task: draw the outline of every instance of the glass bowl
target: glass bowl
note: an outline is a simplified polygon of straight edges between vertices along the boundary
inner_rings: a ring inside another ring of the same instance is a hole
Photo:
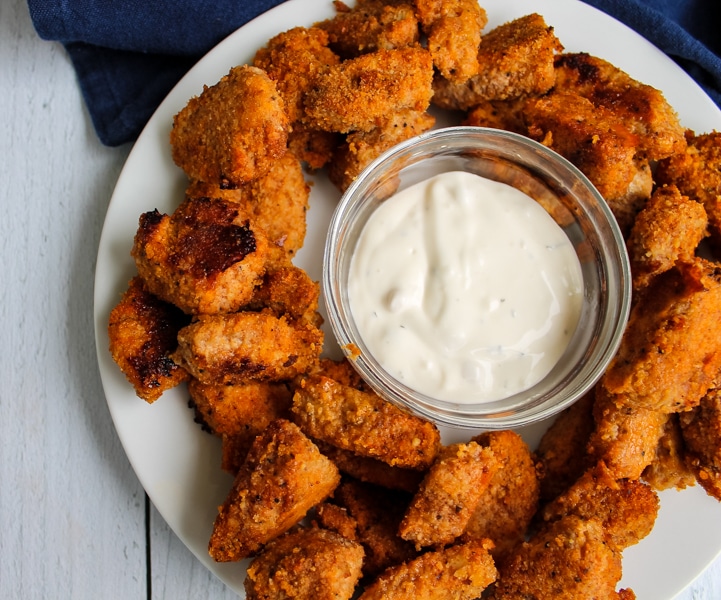
[[[506,131],[476,127],[448,127],[427,132],[395,146],[369,165],[347,189],[333,215],[325,248],[322,285],[330,326],[344,354],[367,383],[383,398],[439,425],[478,429],[501,429],[525,426],[553,416],[587,393],[600,377],[617,350],[628,318],[631,298],[630,269],[624,241],[612,213],[598,191],[576,167],[556,153],[531,139]],[[579,323],[562,357],[543,379],[525,391],[494,401],[470,404],[440,400],[422,393],[397,380],[371,354],[362,338],[350,308],[347,285],[351,261],[360,233],[372,213],[387,197],[411,185],[447,171],[465,171],[511,185],[535,199],[553,218],[570,239],[580,263],[583,279],[583,300]]]

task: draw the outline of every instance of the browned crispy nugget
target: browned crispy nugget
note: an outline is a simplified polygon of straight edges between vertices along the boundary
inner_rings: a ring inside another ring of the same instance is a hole
[[[477,74],[479,70],[478,50],[481,42],[481,33],[488,20],[486,12],[476,0],[415,0],[416,11],[423,30],[427,37],[427,46],[432,56],[434,65],[445,79],[457,84],[463,84],[471,77]]]
[[[320,503],[333,492],[340,480],[338,470],[293,423],[281,419],[270,424],[254,442],[216,518],[209,544],[209,554],[218,562],[236,561],[254,555],[268,542],[298,523],[312,507]]]
[[[159,299],[148,291],[141,278],[136,276],[130,282],[120,301],[110,312],[108,325],[109,349],[112,357],[135,390],[136,394],[147,402],[151,403],[158,399],[165,391],[188,379],[188,373],[169,357],[177,347],[177,332],[188,323],[188,317],[174,306]]]
[[[290,379],[315,368],[323,343],[323,332],[311,324],[299,321],[290,321],[285,317],[277,317],[265,311],[260,313],[244,312],[222,315],[202,315],[195,321],[180,331],[178,335],[178,349],[173,355],[173,359],[187,369],[195,378],[204,383],[241,383],[251,380],[278,381]]]
[[[702,259],[697,259],[692,263],[680,262],[672,269],[656,277],[646,289],[646,293],[634,305],[619,350],[602,379],[602,384],[610,394],[623,395],[625,405],[669,413],[693,408],[712,386],[715,378],[721,369],[721,345],[717,342],[721,337],[721,266]]]
[[[628,547],[637,543],[651,532],[657,516],[659,507],[659,498],[650,486],[638,480],[623,479],[617,480],[610,472],[604,463],[600,461],[581,476],[569,489],[542,509],[541,518],[544,522],[554,521],[570,515],[575,515],[585,520],[598,520],[614,545],[621,551]]]
[[[499,568],[499,576],[493,596],[494,600],[519,600],[529,598],[562,598],[585,599],[595,598],[607,600],[618,598],[615,588],[622,575],[621,555],[619,551],[609,542],[601,522],[595,519],[587,520],[575,515],[570,515],[550,523],[528,541],[521,544]]]
[[[684,489],[689,486],[693,486],[695,482],[695,475],[687,461],[685,446],[679,422],[679,414],[669,414],[667,418],[653,461],[643,472],[642,477],[654,490],[677,489]]]
[[[159,214],[158,210],[141,215],[132,250],[132,254],[139,273],[152,293],[190,314],[210,314],[234,311],[246,304],[252,296],[255,288],[261,282],[269,255],[268,244],[263,233],[251,224],[249,215],[237,204],[220,199],[190,198],[181,204],[171,216]]]
[[[244,589],[249,600],[308,600],[350,600],[360,577],[363,552],[362,546],[333,532],[317,528],[302,528],[284,535],[271,542],[249,565],[244,583]]]
[[[319,323],[318,307],[320,292],[320,288],[318,283],[310,279],[306,271],[295,266],[291,265],[274,268],[270,268],[266,273],[262,283],[256,290],[250,302],[245,308],[256,310],[266,308],[279,317],[286,316],[292,320],[303,320],[313,323]]]
[[[286,152],[289,123],[284,104],[274,82],[260,69],[246,65],[235,67],[213,87],[205,86],[200,96],[192,98],[174,118],[170,139],[173,160],[192,179],[232,187],[250,181],[267,172],[273,161]]]
[[[590,458],[586,450],[589,439],[595,425],[593,415],[594,391],[592,390],[560,414],[543,435],[536,450],[536,454],[542,465],[543,476],[540,483],[540,498],[543,503],[556,497],[578,479],[589,466]]]
[[[686,445],[687,461],[694,473],[698,482],[711,497],[721,500],[721,390],[715,389],[707,394],[696,408],[691,411],[679,415],[683,438]]]
[[[406,512],[398,530],[402,538],[415,543],[417,549],[429,546],[442,546],[450,544],[464,532],[482,497],[486,492],[490,481],[501,465],[499,459],[490,448],[482,446],[473,440],[467,443],[459,443],[441,448]]]
[[[424,112],[428,107],[432,93],[432,62],[427,51],[419,47],[410,47],[392,50],[381,50],[350,59],[330,68],[318,78],[316,84],[305,96],[305,107],[309,125],[319,129],[344,133],[357,130],[368,131],[382,124],[392,112],[407,109]]]
[[[328,33],[329,45],[334,51],[345,59],[381,49],[386,50],[415,45],[419,39],[419,25],[411,2],[400,0],[359,0],[352,9],[338,1],[334,3],[338,12],[335,16],[314,25]]]
[[[540,484],[535,461],[526,443],[516,432],[509,430],[482,433],[472,439],[479,444],[490,449],[499,465],[482,494],[463,533],[463,539],[473,539],[486,538],[493,541],[495,547],[489,551],[495,559],[505,554],[514,546],[523,539],[539,503]]]
[[[533,13],[500,25],[484,35],[480,44],[477,57],[479,72],[462,84],[454,83],[443,77],[436,77],[433,83],[434,93],[432,102],[443,109],[468,110],[484,101],[513,99],[525,96],[542,94],[551,89],[555,81],[554,56],[563,49],[552,28],[547,25],[541,15]]]
[[[390,114],[388,119],[380,126],[366,132],[357,132],[349,134],[343,143],[335,150],[333,162],[329,165],[328,174],[329,178],[341,192],[345,191],[362,171],[367,166],[384,152],[399,143],[432,128],[435,123],[435,117],[425,112],[419,112],[411,110],[401,110]]]
[[[617,67],[604,60],[585,53],[568,53],[557,56],[555,60],[556,74],[555,89],[571,91],[588,99],[597,107],[606,108],[637,137],[640,149],[644,151],[650,159],[657,160],[682,151],[686,145],[684,133],[675,111],[668,103],[660,91],[637,81]]]
[[[358,600],[446,600],[450,598],[457,600],[472,600],[479,597],[485,588],[489,586],[497,577],[497,571],[488,550],[491,544],[488,540],[475,540],[470,542],[423,554],[411,561],[388,569],[366,588]]]
[[[308,436],[360,455],[375,458],[391,465],[415,469],[426,469],[434,460],[440,445],[440,434],[435,424],[410,414],[384,400],[375,394],[346,386],[324,376],[312,376],[303,380],[296,390],[293,401],[293,419]]]
[[[678,152],[659,162],[656,172],[656,178],[659,183],[675,184],[683,194],[702,203],[708,216],[711,239],[716,250],[721,249],[721,133],[714,131],[705,134],[697,135],[689,130],[686,135],[688,145],[683,152]]]
[[[646,286],[653,277],[672,268],[679,260],[692,261],[700,241],[706,236],[707,220],[705,210],[701,204],[682,195],[674,184],[657,188],[642,210],[637,215],[627,243],[630,260],[634,288],[639,289]]]
[[[602,385],[597,384],[593,411],[595,424],[595,428],[589,440],[588,453],[597,460],[603,460],[615,479],[639,479],[646,468],[653,462],[660,438],[663,434],[666,415],[660,411],[634,406],[624,402],[622,397],[609,395]]]

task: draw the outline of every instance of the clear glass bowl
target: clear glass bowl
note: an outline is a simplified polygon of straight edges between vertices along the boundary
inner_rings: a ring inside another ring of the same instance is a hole
[[[528,138],[506,131],[475,127],[450,127],[424,133],[392,148],[367,167],[345,192],[332,218],[325,249],[322,286],[331,327],[344,353],[363,378],[382,397],[440,425],[471,428],[501,429],[525,426],[547,418],[566,408],[590,389],[600,377],[618,348],[628,317],[631,295],[629,262],[624,241],[612,213],[598,191],[578,169],[556,153]],[[575,248],[581,265],[584,284],[583,307],[578,327],[563,356],[547,376],[528,390],[497,401],[469,404],[443,401],[420,393],[392,377],[366,348],[350,311],[347,282],[350,264],[359,235],[372,212],[387,198],[395,192],[440,173],[459,170],[470,172],[514,186],[537,200],[563,229]]]

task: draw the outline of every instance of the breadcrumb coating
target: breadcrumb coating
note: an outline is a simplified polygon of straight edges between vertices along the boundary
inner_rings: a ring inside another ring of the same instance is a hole
[[[676,489],[680,490],[694,485],[696,479],[693,471],[688,463],[684,439],[683,440],[678,414],[669,414],[667,418],[662,435],[658,444],[653,462],[643,471],[642,476],[643,480],[656,490]]]
[[[695,474],[697,482],[704,488],[709,495],[721,501],[721,390],[713,389],[701,401],[698,407],[689,412],[681,413],[679,417],[683,439],[686,445],[687,459],[688,464]]]

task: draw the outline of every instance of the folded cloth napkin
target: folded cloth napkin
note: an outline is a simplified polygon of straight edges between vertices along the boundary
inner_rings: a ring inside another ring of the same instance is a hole
[[[281,0],[156,0],[124,0],[117,2],[102,0],[28,0],[30,14],[40,38],[62,42],[72,60],[88,110],[99,138],[106,145],[115,146],[135,139],[156,108],[173,86],[196,61],[226,36],[253,18],[283,1]],[[630,26],[670,56],[692,76],[721,107],[721,38],[716,34],[721,22],[721,4],[716,0],[584,0]]]

